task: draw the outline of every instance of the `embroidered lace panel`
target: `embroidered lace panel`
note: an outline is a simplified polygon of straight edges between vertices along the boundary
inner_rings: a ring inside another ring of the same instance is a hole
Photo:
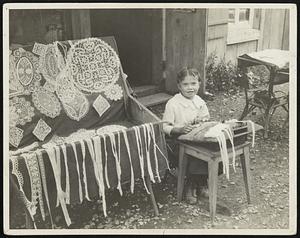
[[[80,40],[71,45],[67,58],[67,64],[71,71],[71,78],[74,83],[76,87],[85,92],[93,93],[96,92],[101,92],[105,90],[105,88],[113,84],[118,80],[120,71],[120,62],[117,54],[112,47],[100,39],[96,38],[89,38],[87,39]]]
[[[34,115],[34,109],[31,105],[29,101],[26,101],[24,97],[14,97],[9,100],[9,125],[12,126],[20,125],[24,125],[28,122],[31,122]]]
[[[59,63],[63,62],[62,56],[57,48],[57,46],[53,44],[49,44],[44,46],[43,50],[40,50],[39,53],[40,56],[39,61],[40,72],[41,72],[47,82],[53,85],[57,84],[56,83],[56,79],[60,71],[59,67]]]
[[[30,180],[31,186],[31,202],[33,207],[34,205],[33,211],[34,211],[33,215],[36,213],[37,205],[39,199],[40,210],[43,217],[45,217],[44,205],[43,200],[42,191],[42,187],[40,174],[38,161],[35,153],[30,153],[32,154],[24,154],[25,161],[27,169],[29,173]]]
[[[38,110],[43,114],[51,118],[55,118],[56,117],[60,114],[61,108],[60,103],[55,94],[49,91],[42,87],[38,87],[32,94],[32,99],[33,103]]]
[[[111,100],[116,101],[121,99],[123,95],[123,91],[121,87],[121,86],[117,85],[119,84],[115,84],[111,86],[106,89],[105,90],[105,96]]]
[[[9,143],[15,147],[17,148],[19,145],[23,137],[23,132],[25,132],[21,129],[17,127],[10,127],[9,130]]]
[[[110,105],[108,101],[101,95],[99,95],[93,103],[93,106],[99,115],[99,117],[101,117],[105,111],[109,109]]]
[[[37,124],[32,133],[41,141],[44,141],[45,137],[51,132],[51,127],[42,119],[40,119]]]
[[[16,74],[17,78],[19,81],[24,87],[24,94],[29,94],[34,91],[36,87],[40,85],[41,76],[39,70],[39,66],[38,57],[37,57],[33,54],[32,53],[21,48],[14,50],[13,53],[16,65]]]
[[[89,103],[87,99],[84,94],[81,93],[72,83],[68,78],[68,71],[64,71],[58,76],[57,81],[57,83],[56,92],[61,102],[68,117],[74,120],[78,121],[84,117],[88,112],[89,110]]]

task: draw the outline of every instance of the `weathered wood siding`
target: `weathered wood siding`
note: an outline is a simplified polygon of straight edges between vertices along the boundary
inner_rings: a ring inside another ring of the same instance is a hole
[[[173,93],[177,92],[176,74],[183,66],[191,66],[198,69],[202,78],[205,78],[205,60],[206,56],[207,28],[207,13],[206,9],[197,9],[194,11],[187,11],[171,9],[166,10],[166,83],[166,91]]]
[[[284,49],[282,48],[288,49],[289,29],[289,10],[287,9],[266,9],[265,12],[265,17],[264,26],[262,34],[262,49],[274,48],[279,49]]]
[[[215,53],[218,57],[224,57],[226,52],[227,33],[228,31],[228,9],[208,9],[208,33],[207,41],[208,39],[207,46],[207,55],[208,57],[211,53]]]
[[[237,57],[243,54],[256,51],[258,42],[257,40],[253,40],[255,41],[242,42],[242,43],[227,45],[226,57],[225,57],[227,61],[231,61],[234,64],[238,63],[237,62]]]

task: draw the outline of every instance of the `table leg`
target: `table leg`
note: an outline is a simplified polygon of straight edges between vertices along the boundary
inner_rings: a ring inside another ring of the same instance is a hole
[[[249,151],[249,146],[245,146],[243,154],[240,156],[242,171],[243,171],[243,175],[245,186],[247,198],[248,203],[250,204],[251,202],[251,186],[250,173],[250,169],[249,158],[250,160]]]
[[[153,191],[151,182],[149,176],[146,176],[145,179],[147,186],[148,189],[150,193],[150,195],[149,195],[151,199],[154,210],[155,216],[158,216],[159,214],[158,208],[155,198]]]
[[[271,108],[269,107],[265,110],[264,121],[264,138],[268,138],[268,133],[270,120],[271,116],[270,112]]]
[[[182,201],[184,185],[184,181],[186,172],[187,164],[187,159],[185,155],[185,150],[184,146],[180,145],[179,152],[179,157],[178,172],[177,189],[177,199],[178,201]]]
[[[208,179],[209,197],[210,216],[211,218],[212,223],[214,223],[214,219],[216,214],[217,196],[217,192],[218,174],[218,168],[219,164],[217,161],[213,160],[208,163],[209,178]]]

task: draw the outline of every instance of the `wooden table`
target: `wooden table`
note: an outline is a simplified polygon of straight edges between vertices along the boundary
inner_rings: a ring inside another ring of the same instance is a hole
[[[208,168],[209,176],[208,174],[209,201],[209,205],[211,220],[213,223],[216,214],[217,194],[218,171],[219,163],[222,161],[220,151],[216,152],[205,148],[204,147],[192,145],[186,142],[179,141],[179,170],[177,186],[177,197],[178,201],[181,201],[183,196],[184,182],[186,172],[187,164],[187,156],[185,155],[190,155],[200,160],[206,161],[208,164]],[[242,168],[246,191],[247,199],[248,203],[252,202],[251,201],[251,184],[249,162],[249,149],[250,143],[246,142],[242,144],[235,147],[236,158],[240,157],[241,164]],[[228,154],[229,158],[232,158],[232,149],[228,149]]]

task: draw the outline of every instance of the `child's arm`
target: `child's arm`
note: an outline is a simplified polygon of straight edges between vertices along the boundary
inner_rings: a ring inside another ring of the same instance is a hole
[[[165,123],[163,125],[163,129],[165,133],[166,134],[170,136],[176,136],[190,132],[193,128],[194,127],[190,124],[182,127],[176,127],[174,126],[175,122],[175,112],[176,108],[173,107],[172,104],[168,103],[167,102],[163,116],[163,121],[165,121]]]

